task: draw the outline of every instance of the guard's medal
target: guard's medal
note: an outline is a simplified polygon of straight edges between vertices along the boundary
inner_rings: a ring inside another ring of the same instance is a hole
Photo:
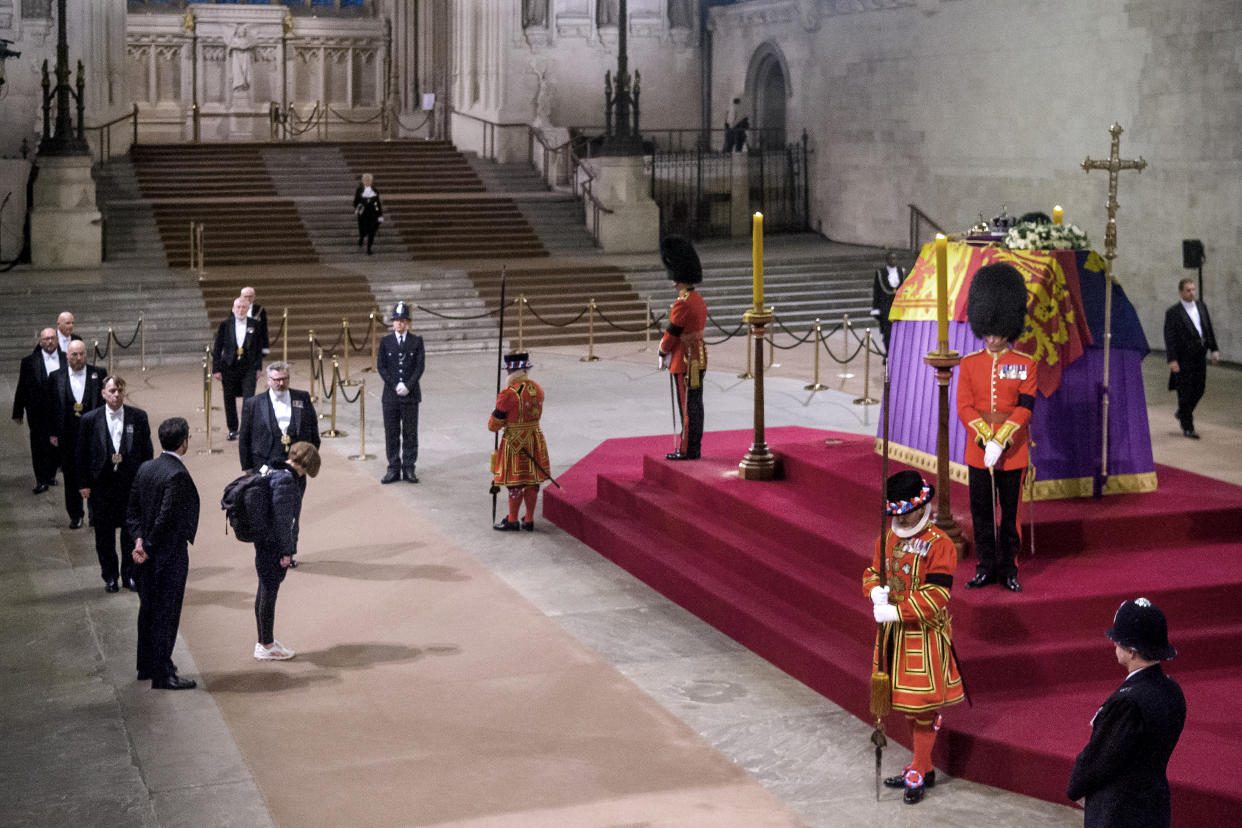
[[[75,402],[73,408],[75,415],[80,417],[83,410],[83,403],[79,402]]]
[[[120,464],[123,460],[122,454],[118,452],[111,454],[111,460],[113,467],[114,472],[118,470]]]
[[[237,356],[239,357],[244,355],[244,348],[241,346],[239,346],[236,351]]]
[[[289,434],[286,433],[281,435],[281,442],[283,446],[287,447],[291,444],[292,440]]]

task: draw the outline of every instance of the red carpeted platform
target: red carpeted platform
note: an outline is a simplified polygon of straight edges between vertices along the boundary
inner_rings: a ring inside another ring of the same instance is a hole
[[[1233,824],[1242,809],[1242,798],[1229,769],[1242,766],[1242,721],[1235,698],[1242,655],[1242,488],[1161,466],[1157,493],[1035,504],[1035,553],[1020,560],[1024,593],[1014,595],[995,586],[976,591],[961,586],[974,572],[970,558],[958,568],[952,606],[955,641],[975,707],[960,705],[946,713],[935,762],[951,774],[1061,803],[1074,756],[1090,736],[1090,720],[1101,702],[1123,679],[1104,631],[1121,601],[1144,594],[1165,610],[1179,657],[1166,668],[1182,685],[1188,704],[1187,726],[1170,765],[1175,825]],[[739,480],[736,466],[750,444],[750,431],[705,434],[702,461],[666,462],[667,436],[608,440],[559,478],[565,488],[546,490],[544,516],[681,605],[856,715],[867,719],[867,680],[875,625],[860,581],[879,527],[879,466],[871,438],[799,428],[769,429],[768,443],[781,462],[782,479],[764,483]],[[953,513],[969,535],[967,489],[953,486]],[[901,716],[887,722],[892,736],[909,745]]]

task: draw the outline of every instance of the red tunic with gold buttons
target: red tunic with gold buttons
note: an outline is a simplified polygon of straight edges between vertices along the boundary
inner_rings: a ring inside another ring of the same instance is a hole
[[[513,381],[498,395],[494,411],[489,419],[489,431],[504,431],[499,448],[493,455],[492,468],[495,484],[505,486],[537,485],[548,478],[550,463],[545,439],[539,425],[544,397],[541,386],[525,377]],[[532,457],[538,461],[538,466],[532,461]]]
[[[964,689],[951,648],[951,628],[948,605],[953,574],[957,564],[957,550],[951,539],[930,521],[923,531],[909,538],[900,538],[890,530],[884,533],[887,578],[890,589],[890,602],[897,606],[900,621],[880,625],[873,655],[873,673],[884,669],[889,673],[892,684],[892,706],[894,710],[916,713],[956,704],[964,699]],[[863,574],[863,592],[869,599],[871,589],[879,584],[880,542],[877,538],[872,564]]]
[[[965,449],[965,464],[978,468],[985,468],[983,444],[993,438],[1006,447],[995,467],[1002,470],[1024,469],[1028,463],[1028,426],[1031,418],[1037,384],[1036,377],[1036,363],[1029,356],[1007,348],[995,354],[985,349],[969,354],[961,360],[957,387],[957,408],[959,419],[967,428],[969,439]]]
[[[669,323],[659,345],[659,353],[670,355],[669,370],[673,375],[686,373],[693,367],[692,387],[697,387],[698,378],[707,368],[707,354],[703,336],[707,318],[707,310],[705,302],[697,290],[689,289],[680,293],[669,310]]]

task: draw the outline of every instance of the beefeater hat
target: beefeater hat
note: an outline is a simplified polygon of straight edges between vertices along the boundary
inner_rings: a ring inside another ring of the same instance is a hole
[[[516,353],[505,354],[503,358],[505,369],[510,372],[529,369],[532,365],[527,352],[514,352]]]
[[[669,235],[662,240],[660,246],[661,260],[667,271],[668,278],[675,283],[694,285],[701,283],[703,278],[701,263],[693,244],[683,237],[676,235]]]
[[[886,503],[885,512],[891,516],[905,514],[922,507],[931,500],[935,493],[935,488],[932,484],[925,482],[920,474],[913,470],[904,470],[891,475],[887,480],[885,493]]]
[[[980,268],[974,275],[967,298],[967,317],[972,330],[980,339],[990,335],[1003,337],[1008,341],[1016,340],[1024,333],[1026,322],[1027,292],[1025,282],[1020,272],[1010,264],[994,263]]]

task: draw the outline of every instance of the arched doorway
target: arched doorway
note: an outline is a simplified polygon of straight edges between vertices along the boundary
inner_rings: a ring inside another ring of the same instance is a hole
[[[748,89],[753,105],[755,134],[749,143],[752,149],[776,149],[784,146],[786,141],[786,105],[789,87],[788,76],[782,54],[771,44],[764,44],[756,52],[751,62],[751,67],[748,77]]]

